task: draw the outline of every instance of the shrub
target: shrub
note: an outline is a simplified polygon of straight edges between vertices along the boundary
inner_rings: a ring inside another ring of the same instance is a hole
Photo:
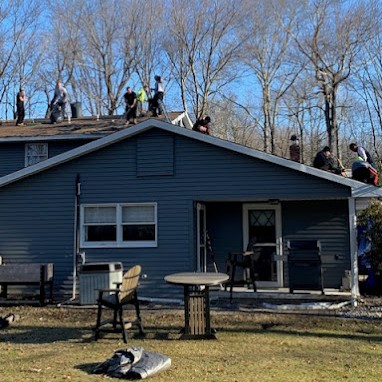
[[[373,200],[366,209],[361,212],[358,217],[359,224],[360,224],[366,227],[366,235],[370,238],[371,244],[370,252],[368,253],[368,257],[373,270],[378,277],[382,277],[382,202],[378,200]]]

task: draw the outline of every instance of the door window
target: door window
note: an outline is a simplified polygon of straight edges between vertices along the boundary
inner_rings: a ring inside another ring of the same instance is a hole
[[[244,205],[244,217],[243,221],[244,243],[244,249],[255,252],[255,271],[257,282],[260,286],[281,286],[282,274],[282,266],[281,262],[276,261],[276,255],[280,255],[281,230],[280,207],[271,205]]]

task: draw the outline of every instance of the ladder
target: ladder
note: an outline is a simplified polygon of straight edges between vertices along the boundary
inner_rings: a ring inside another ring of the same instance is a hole
[[[158,98],[158,103],[159,111],[160,109],[163,113],[165,117],[165,121],[170,122],[171,122],[171,121],[168,114],[167,110],[164,104],[163,100],[159,99]]]

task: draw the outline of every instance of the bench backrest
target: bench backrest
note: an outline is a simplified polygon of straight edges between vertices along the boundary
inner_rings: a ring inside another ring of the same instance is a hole
[[[0,265],[0,283],[3,282],[37,282],[41,281],[48,282],[53,280],[53,263],[42,264],[36,263],[22,263],[18,264],[6,264]]]

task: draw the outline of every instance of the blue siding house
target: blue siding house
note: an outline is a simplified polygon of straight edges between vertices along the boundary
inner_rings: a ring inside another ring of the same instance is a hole
[[[225,272],[228,252],[245,250],[253,237],[257,236],[256,246],[262,255],[256,282],[259,288],[280,288],[289,286],[289,274],[286,259],[288,241],[300,239],[320,240],[321,247],[324,288],[340,289],[345,271],[352,271],[352,296],[358,297],[356,235],[355,216],[358,204],[371,198],[382,197],[382,191],[378,188],[197,132],[159,120],[149,119],[135,126],[119,130],[60,153],[43,161],[0,177],[0,254],[4,263],[37,262],[52,262],[55,266],[55,295],[58,300],[77,291],[73,287],[73,276],[83,260],[87,262],[122,262],[125,269],[139,263],[147,277],[141,283],[141,296],[156,298],[172,298],[181,291],[164,283],[164,276],[175,272],[208,270],[211,265],[205,249],[205,237],[207,230],[211,239],[218,269]]]

